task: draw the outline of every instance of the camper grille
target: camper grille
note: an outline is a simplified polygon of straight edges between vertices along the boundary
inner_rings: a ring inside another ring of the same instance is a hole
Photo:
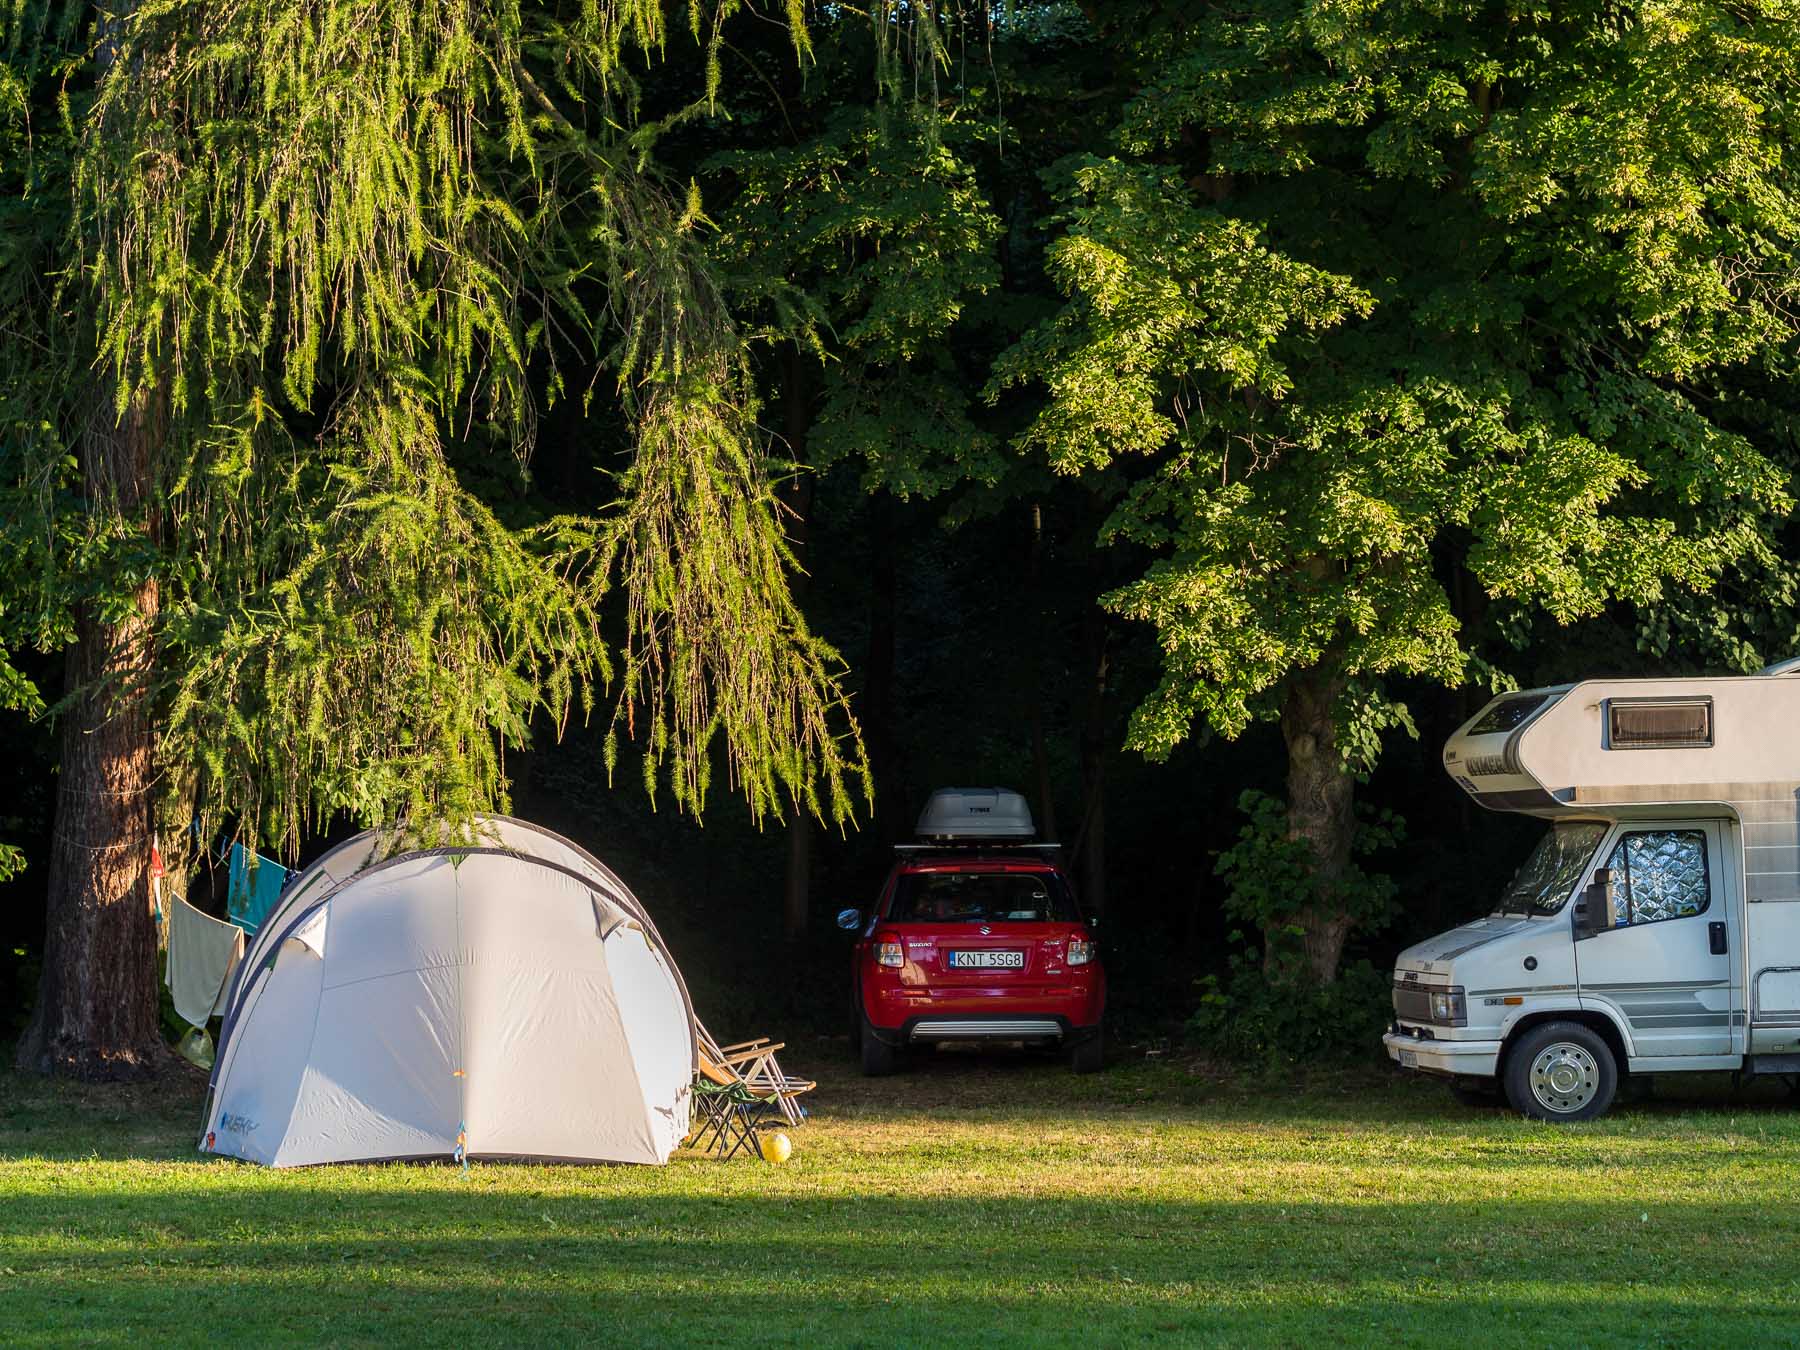
[[[1511,770],[1506,757],[1499,754],[1471,756],[1464,765],[1470,774],[1478,776],[1492,776],[1508,774]]]
[[[1608,748],[1707,748],[1713,744],[1712,701],[1709,697],[1679,700],[1608,700]]]
[[[1430,987],[1410,983],[1396,982],[1393,987],[1393,1005],[1398,1020],[1420,1023],[1430,1022]]]

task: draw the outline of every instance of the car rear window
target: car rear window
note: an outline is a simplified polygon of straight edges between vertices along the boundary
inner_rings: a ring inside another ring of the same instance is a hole
[[[887,917],[894,922],[1071,922],[1079,918],[1064,879],[1053,873],[954,872],[914,873],[900,875]]]

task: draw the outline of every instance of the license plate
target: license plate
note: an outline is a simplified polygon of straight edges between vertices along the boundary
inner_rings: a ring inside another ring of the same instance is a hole
[[[953,969],[1023,969],[1024,955],[1019,951],[989,950],[961,951],[953,950],[948,953],[949,966]]]
[[[1418,1064],[1418,1055],[1416,1051],[1402,1050],[1399,1053],[1399,1062],[1402,1067],[1416,1068]]]

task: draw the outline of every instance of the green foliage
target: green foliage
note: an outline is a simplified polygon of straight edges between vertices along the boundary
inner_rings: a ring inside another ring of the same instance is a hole
[[[1355,762],[1369,760],[1381,724],[1404,717],[1378,691],[1395,675],[1459,683],[1483,634],[1467,628],[1444,583],[1460,571],[1486,596],[1570,623],[1620,600],[1650,607],[1769,553],[1762,521],[1789,508],[1788,483],[1720,402],[1734,367],[1770,360],[1791,340],[1796,204],[1786,158],[1799,52],[1789,3],[1577,6],[1585,18],[1399,0],[1349,7],[1265,0],[1125,32],[1146,79],[1118,134],[1123,157],[1070,161],[1052,267],[1067,304],[1003,359],[991,390],[1039,382],[1048,401],[1017,442],[1064,473],[1109,474],[1128,484],[1106,534],[1160,554],[1143,577],[1106,597],[1116,612],[1155,627],[1164,678],[1133,719],[1131,743],[1161,757],[1201,721],[1230,736],[1278,707],[1290,673],[1318,666],[1342,678],[1340,743]]]
[[[1000,228],[962,151],[981,136],[980,130],[941,122],[933,110],[880,106],[829,111],[818,134],[797,146],[735,152],[715,157],[709,168],[728,175],[733,189],[714,249],[741,312],[761,317],[760,337],[794,343],[825,364],[822,395],[807,450],[814,467],[861,461],[863,487],[905,497],[935,495],[960,480],[994,483],[1006,469],[999,445],[970,418],[970,388],[946,340],[968,307],[998,284],[993,245]]]
[[[1187,1043],[1217,1059],[1277,1069],[1305,1063],[1353,1064],[1371,1060],[1381,1053],[1381,1033],[1391,1019],[1391,974],[1363,960],[1348,964],[1330,984],[1305,975],[1290,979],[1271,979],[1259,962],[1239,955],[1223,978],[1212,974],[1199,981],[1200,1003],[1185,1025]]]
[[[1306,962],[1298,943],[1304,931],[1293,923],[1295,916],[1308,911],[1346,916],[1354,928],[1365,933],[1383,927],[1396,913],[1396,887],[1388,876],[1368,873],[1354,861],[1334,874],[1325,874],[1308,842],[1290,835],[1287,804],[1266,793],[1247,789],[1238,799],[1238,808],[1250,818],[1239,830],[1237,843],[1220,854],[1214,871],[1228,882],[1223,910],[1229,918],[1257,928],[1263,940],[1259,961],[1264,972],[1277,983],[1303,978]],[[1390,812],[1364,810],[1352,834],[1352,857],[1364,857],[1403,841],[1405,824]]]
[[[61,451],[56,428],[46,411],[77,372],[60,347],[50,297],[55,259],[69,222],[67,176],[74,145],[65,120],[59,116],[56,88],[71,64],[72,16],[21,0],[0,11],[0,344],[0,516],[7,523],[0,535],[0,708],[35,718],[46,711],[40,690],[13,662],[13,653],[27,646],[55,646],[68,632],[67,603],[40,600],[42,577],[55,566],[57,547],[67,541],[45,526],[44,506],[67,493],[74,465]],[[26,865],[25,855],[13,844],[0,843],[0,882],[16,876]]]
[[[647,780],[667,778],[681,807],[703,809],[716,745],[757,815],[799,807],[842,821],[867,777],[832,651],[808,631],[788,591],[787,556],[734,327],[708,275],[697,198],[660,177],[651,159],[657,138],[717,95],[716,56],[734,0],[687,9],[694,54],[708,72],[697,104],[642,117],[639,68],[670,44],[661,0],[521,6],[508,0],[366,5],[338,0],[147,0],[69,40],[64,67],[93,79],[93,93],[66,103],[61,158],[7,178],[0,246],[66,278],[62,290],[26,287],[8,266],[3,314],[44,341],[5,375],[3,420],[32,434],[7,440],[7,483],[31,524],[8,540],[8,610],[36,617],[35,641],[67,642],[76,605],[119,606],[150,576],[162,600],[155,699],[172,811],[191,787],[198,814],[286,847],[336,811],[368,823],[465,816],[507,802],[503,748],[522,745],[535,718],[556,730],[611,694],[615,728],[640,734]],[[500,463],[502,486],[523,487],[540,398],[610,369],[632,453],[605,515],[501,521],[458,465]],[[96,408],[144,408],[156,441],[148,481],[126,492],[104,464],[68,474]],[[0,114],[46,88],[46,10],[9,45]],[[64,204],[33,217],[37,198]]]
[[[1228,883],[1223,912],[1240,925],[1227,936],[1233,946],[1224,972],[1199,979],[1200,1001],[1185,1025],[1188,1042],[1218,1058],[1276,1068],[1302,1062],[1354,1062],[1375,1055],[1390,1011],[1389,976],[1365,960],[1352,963],[1327,982],[1317,977],[1301,944],[1307,933],[1300,916],[1323,914],[1344,916],[1353,930],[1363,935],[1383,928],[1398,913],[1397,888],[1388,876],[1366,872],[1355,860],[1331,877],[1323,875],[1311,845],[1289,835],[1287,804],[1265,793],[1249,789],[1240,795],[1237,806],[1250,819],[1239,829],[1237,842],[1220,854],[1214,871]],[[1353,835],[1353,856],[1364,857],[1404,841],[1404,824],[1390,812],[1362,811]],[[1252,929],[1260,941],[1245,940]]]
[[[605,746],[609,763],[616,757],[619,730],[635,735],[637,715],[648,722],[645,785],[654,792],[656,771],[667,763],[676,802],[698,813],[710,782],[710,744],[723,733],[733,783],[757,817],[789,800],[823,818],[846,819],[853,785],[867,800],[874,793],[839,678],[842,663],[831,645],[811,634],[785,580],[794,559],[783,537],[760,522],[775,520],[775,504],[752,450],[747,382],[740,372],[734,385],[742,401],[732,402],[717,387],[660,396],[640,433],[639,452],[622,481],[625,506],[603,524],[598,539],[601,572],[622,576],[631,608],[622,662],[622,698]]]
[[[1043,383],[1050,402],[1018,439],[1021,450],[1043,452],[1058,471],[1070,474],[1105,468],[1121,456],[1155,452],[1180,439],[1208,380],[1228,393],[1283,397],[1294,383],[1275,341],[1290,330],[1321,331],[1372,308],[1372,298],[1347,280],[1270,250],[1254,227],[1192,204],[1188,187],[1171,170],[1083,156],[1058,168],[1056,186],[1067,210],[1053,222],[1064,228],[1049,250],[1049,272],[1072,303],[1002,356],[989,397],[1014,384]]]
[[[456,482],[435,439],[433,418],[421,400],[404,396],[348,404],[312,454],[290,454],[287,474],[224,512],[204,497],[183,525],[193,533],[180,586],[163,620],[164,646],[181,657],[162,741],[169,759],[200,771],[202,833],[210,838],[227,810],[253,835],[292,849],[340,809],[366,820],[463,818],[505,801],[501,747],[524,745],[532,714],[565,715],[606,672],[594,596],[562,559],[569,557],[557,523],[511,532]]]

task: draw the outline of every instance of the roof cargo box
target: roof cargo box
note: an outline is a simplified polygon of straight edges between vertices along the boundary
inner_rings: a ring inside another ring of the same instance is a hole
[[[1028,804],[1020,793],[1000,788],[945,788],[933,792],[918,820],[916,833],[924,840],[1029,840],[1035,836],[1035,828]]]

